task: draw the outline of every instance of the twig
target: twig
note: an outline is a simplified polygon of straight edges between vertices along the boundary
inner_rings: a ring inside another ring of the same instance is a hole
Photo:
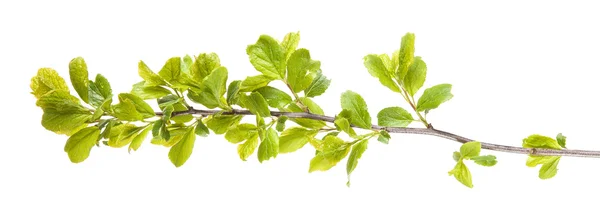
[[[569,149],[556,150],[552,149],[526,148],[482,142],[481,143],[482,149],[504,152],[520,154],[543,156],[566,156],[577,157],[600,158],[600,151],[577,150]],[[384,126],[373,125],[370,127],[374,130],[384,130],[390,133],[394,133],[413,134],[435,136],[462,143],[473,141],[473,139],[468,138],[445,131],[434,129],[433,127],[425,128],[384,127]],[[221,110],[203,110],[191,108],[185,111],[173,112],[171,116],[191,114],[203,115],[204,116],[217,114],[221,112],[221,115],[253,115],[249,110],[241,110],[235,109],[231,111],[222,112]],[[271,115],[277,117],[282,116],[286,116],[290,118],[303,118],[323,121],[333,123],[336,118],[333,117],[304,112],[291,112],[271,111]],[[163,115],[163,112],[156,112],[156,115]],[[354,124],[352,127],[356,127]]]

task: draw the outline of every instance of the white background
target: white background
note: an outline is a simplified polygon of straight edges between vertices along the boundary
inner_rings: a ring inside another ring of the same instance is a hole
[[[597,125],[600,121],[598,78],[600,57],[599,6],[576,1],[508,2],[491,3],[446,1],[442,2],[414,1],[407,2],[355,1],[325,2],[304,0],[291,3],[280,1],[140,2],[100,1],[96,3],[47,1],[3,1],[0,5],[1,136],[0,155],[0,219],[352,219],[437,219],[441,218],[484,219],[528,218],[553,219],[596,219],[600,180],[600,159],[562,158],[557,177],[545,181],[537,178],[537,169],[525,167],[525,155],[490,152],[498,156],[499,163],[491,168],[470,165],[475,188],[468,189],[446,174],[455,165],[451,155],[461,144],[437,138],[411,135],[394,135],[389,146],[372,141],[353,175],[352,187],[346,187],[345,160],[328,172],[308,174],[308,165],[314,151],[308,146],[293,154],[279,155],[276,159],[260,164],[254,154],[248,162],[239,161],[234,145],[217,136],[197,139],[193,155],[183,167],[175,168],[167,158],[168,149],[147,143],[137,152],[128,155],[127,149],[94,148],[89,159],[80,164],[71,164],[62,149],[67,138],[47,131],[40,125],[42,111],[35,106],[29,87],[30,79],[40,67],[52,67],[68,79],[68,63],[73,57],[84,56],[91,74],[102,73],[110,80],[114,93],[126,92],[138,81],[137,62],[142,59],[156,72],[169,57],[204,52],[217,52],[230,73],[230,80],[258,74],[248,61],[244,48],[254,43],[260,34],[268,34],[280,39],[290,31],[301,31],[300,47],[309,48],[314,59],[322,61],[323,74],[334,80],[326,94],[316,99],[329,116],[339,112],[339,95],[350,88],[366,98],[373,119],[381,108],[398,105],[407,108],[401,97],[382,86],[363,68],[362,57],[370,53],[390,53],[399,48],[400,39],[407,31],[416,33],[416,55],[422,56],[428,65],[427,87],[440,83],[453,83],[454,98],[429,114],[428,118],[435,127],[482,141],[519,146],[523,137],[536,133],[551,136],[563,131],[569,148],[600,150]]]

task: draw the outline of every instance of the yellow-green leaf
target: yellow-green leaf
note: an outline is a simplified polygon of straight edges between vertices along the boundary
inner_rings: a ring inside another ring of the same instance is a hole
[[[285,71],[285,64],[286,56],[282,46],[274,39],[267,35],[261,35],[256,43],[248,46],[246,51],[249,56],[250,62],[254,66],[256,70],[272,78],[283,79]]]
[[[318,132],[317,130],[310,130],[305,128],[299,127],[292,127],[287,129],[282,132],[279,141],[279,153],[288,153],[293,152],[301,148],[308,143],[310,138],[314,137]]]
[[[65,93],[69,93],[68,87],[64,79],[58,75],[56,71],[50,68],[40,68],[37,73],[31,80],[30,88],[32,89],[32,94],[38,99],[45,94],[53,90],[62,90],[67,92]]]
[[[89,157],[91,149],[96,143],[99,137],[100,133],[99,127],[94,126],[84,128],[80,130],[74,134],[67,140],[64,150],[68,155],[71,162],[76,163],[82,162]]]
[[[88,82],[89,82],[87,66],[83,58],[82,57],[78,57],[71,60],[69,64],[69,68],[70,78],[73,86],[76,91],[83,101],[87,103],[88,101]]]
[[[260,145],[258,149],[258,158],[261,163],[266,160],[269,160],[271,157],[274,158],[278,155],[279,151],[279,137],[277,133],[273,128],[269,128],[266,132],[266,134]]]
[[[180,140],[174,145],[171,148],[168,155],[172,163],[177,167],[181,166],[188,160],[192,153],[195,142],[196,135],[194,133],[194,129],[190,127],[186,129]]]

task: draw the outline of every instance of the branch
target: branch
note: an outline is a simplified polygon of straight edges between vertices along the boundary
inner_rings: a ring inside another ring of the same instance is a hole
[[[566,156],[577,157],[600,158],[600,151],[575,150],[569,149],[556,150],[552,149],[526,148],[482,142],[481,143],[481,149],[519,154],[543,156]],[[434,129],[433,127],[425,128],[391,127],[386,127],[375,125],[370,126],[374,130],[384,130],[390,133],[394,133],[413,134],[435,136],[462,143],[473,141],[473,139],[468,138],[441,130]],[[193,114],[205,116],[221,113],[221,115],[253,115],[250,111],[246,110],[233,109],[233,110],[224,112],[219,110],[203,110],[191,108],[186,111],[173,112],[171,116]],[[336,118],[333,117],[304,112],[291,112],[271,111],[271,115],[277,117],[282,116],[286,116],[290,118],[303,118],[323,121],[333,123]],[[163,115],[163,112],[156,112],[156,115]],[[352,127],[356,127],[355,125],[351,125]]]

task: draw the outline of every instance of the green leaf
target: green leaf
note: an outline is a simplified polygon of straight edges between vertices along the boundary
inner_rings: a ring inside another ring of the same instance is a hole
[[[229,108],[223,94],[227,93],[226,92],[226,84],[228,76],[227,68],[223,67],[219,67],[212,72],[204,81],[203,84],[204,85],[202,91],[196,99],[194,96],[188,95],[192,100],[203,105],[208,108],[212,109],[218,107],[225,109]],[[191,92],[187,94],[192,94]]]
[[[138,121],[143,120],[144,116],[136,110],[136,107],[132,100],[126,99],[124,99],[117,104],[112,107],[114,112],[113,115],[117,118],[121,120],[128,121]]]
[[[249,95],[241,95],[240,97],[240,101],[244,106],[246,108],[251,112],[256,115],[258,115],[262,117],[266,117],[270,116],[270,112],[269,107],[267,102],[260,93],[256,92],[253,92]]]
[[[171,137],[169,130],[167,129],[167,125],[165,122],[165,120],[158,120],[154,122],[152,132],[153,137],[167,141],[168,141],[172,138]]]
[[[235,80],[230,83],[227,89],[227,91],[226,100],[229,105],[232,105],[237,103],[239,97],[239,93],[241,86],[242,81],[238,80]]]
[[[457,151],[453,152],[453,158],[455,162],[458,162],[462,157],[461,153]]]
[[[282,91],[276,88],[268,86],[266,86],[256,90],[256,92],[260,93],[264,98],[268,104],[270,106],[274,108],[282,108],[286,106],[288,104],[292,102],[292,98],[289,95]]]
[[[388,54],[382,54],[378,55],[375,55],[379,58],[386,69],[388,75],[392,76],[395,71],[395,68],[398,66],[394,66],[394,65]]]
[[[246,161],[249,156],[253,153],[258,145],[258,133],[256,133],[250,137],[243,143],[239,145],[238,146],[238,153],[240,157],[243,161]]]
[[[302,48],[297,50],[292,54],[287,62],[287,73],[286,82],[295,93],[299,92],[305,89],[310,85],[313,80],[313,76],[306,74],[309,72],[315,72],[320,71],[320,62],[311,59],[309,51]]]
[[[386,66],[384,62],[382,61],[380,56],[373,54],[371,54],[364,57],[364,65],[372,76],[379,79],[380,83],[395,92],[400,92],[400,89],[396,83],[392,79],[392,75],[390,71]]]
[[[266,86],[272,81],[276,79],[266,75],[257,75],[255,76],[251,76],[242,81],[240,91],[243,92],[251,92],[258,89],[262,88]]]
[[[358,161],[361,157],[364,152],[366,151],[368,143],[368,139],[365,139],[352,146],[352,150],[348,158],[347,164],[346,168],[348,177],[347,186],[350,186],[350,178],[351,174],[355,169],[358,163]]]
[[[266,160],[269,160],[271,157],[274,158],[278,155],[279,151],[279,137],[277,133],[273,128],[269,128],[266,133],[265,137],[260,144],[258,148],[258,158],[261,163]]]
[[[382,109],[377,115],[378,121],[378,125],[380,126],[395,127],[405,127],[409,125],[410,123],[414,121],[413,117],[412,116],[409,112],[404,109],[400,107],[390,107]]]
[[[154,136],[151,141],[152,144],[161,145],[167,147],[171,147],[178,143],[185,135],[191,128],[187,127],[176,127],[172,128],[169,128],[166,133],[161,133],[164,134],[169,134],[169,139],[165,139],[164,137],[158,136]]]
[[[484,166],[494,166],[497,162],[496,157],[492,155],[486,155],[484,156],[479,156],[471,157],[470,159],[474,161],[477,164]]]
[[[167,107],[163,108],[163,120],[166,121],[170,121],[171,119],[172,114],[174,110],[174,109],[173,105],[168,105]]]
[[[166,85],[166,82],[158,75],[153,72],[143,61],[139,61],[138,66],[138,72],[139,76],[145,80],[145,84],[141,84],[148,87]]]
[[[299,127],[292,127],[283,131],[279,140],[279,153],[288,153],[293,152],[301,148],[308,143],[310,138],[314,137],[318,132],[317,130],[310,130],[305,128]]]
[[[207,137],[210,133],[209,129],[204,124],[202,121],[203,120],[198,120],[197,127],[196,125],[195,131],[196,135],[198,135],[202,137]]]
[[[76,163],[82,162],[89,157],[90,152],[92,148],[97,142],[100,132],[99,128],[95,126],[84,128],[80,130],[73,135],[67,140],[64,150],[68,155],[71,162]]]
[[[280,132],[282,132],[285,128],[285,122],[287,121],[288,117],[286,116],[281,116],[277,118],[276,130]]]
[[[336,120],[335,118],[334,124],[338,129],[339,130],[344,132],[348,134],[349,136],[354,138],[357,135],[353,128],[350,125],[350,123],[347,118],[337,118]]]
[[[84,124],[92,118],[92,112],[79,104],[79,100],[75,97],[69,94],[68,91],[62,90],[54,90],[40,97],[36,104],[43,108],[44,113],[42,117],[42,126],[45,128],[58,134],[63,134],[70,135],[74,133],[85,126]]]
[[[539,178],[542,179],[548,179],[553,177],[557,174],[558,168],[557,170],[557,166],[560,160],[560,157],[555,158],[557,159],[552,160],[552,162],[543,164],[539,171]]]
[[[322,94],[326,91],[329,86],[331,82],[331,80],[326,78],[321,72],[318,72],[315,77],[312,81],[310,85],[304,90],[304,93],[306,97],[313,97],[318,96]]]
[[[73,86],[76,91],[83,101],[87,103],[88,101],[88,72],[86,63],[82,57],[78,57],[71,60],[69,64],[69,68],[70,78]]]
[[[526,161],[526,165],[529,167],[534,167],[541,164],[542,166],[539,171],[539,173],[538,177],[541,179],[547,179],[551,178],[556,175],[558,169],[557,168],[558,163],[560,159],[560,156],[538,156],[530,155]]]
[[[559,133],[556,137],[557,142],[562,148],[566,148],[566,136],[565,136],[561,133]]]
[[[562,149],[562,148],[557,141],[549,137],[536,134],[532,135],[531,135],[523,140],[522,145],[525,148],[538,148],[551,149],[555,149],[559,150]]]
[[[327,136],[323,141],[323,146],[322,150],[317,152],[317,153],[310,163],[309,172],[320,171],[326,171],[330,169],[336,165],[340,161],[347,156],[351,148],[348,144],[338,137],[334,136]]]
[[[89,93],[88,95],[89,103],[93,106],[97,108],[101,107],[105,102],[106,100],[111,99],[112,99],[112,90],[110,85],[108,81],[105,77],[100,74],[97,74],[96,77],[95,82],[91,81],[89,81],[89,87],[88,89]]]
[[[438,108],[440,104],[441,104],[451,99],[453,96],[451,92],[452,85],[448,84],[440,84],[427,89],[426,89],[423,94],[419,99],[417,105],[417,111],[421,112],[423,111],[427,111]]]
[[[138,134],[138,133],[144,129],[144,127],[138,127],[133,124],[121,124],[112,127],[110,133],[108,142],[108,146],[119,148],[124,146],[130,144],[133,140]]]
[[[169,59],[158,73],[160,77],[168,82],[176,82],[179,78],[181,74],[181,58],[179,57],[173,57]]]
[[[465,158],[469,159],[473,157],[479,156],[481,149],[481,144],[480,142],[472,141],[463,144],[460,149],[460,152],[463,158]]]
[[[194,133],[194,129],[190,127],[185,132],[180,140],[174,145],[171,148],[168,155],[172,163],[177,167],[181,166],[188,160],[192,153],[196,137]]]
[[[371,127],[371,118],[368,111],[367,106],[363,98],[358,94],[351,91],[347,91],[342,94],[341,99],[341,103],[342,109],[345,109],[351,112],[351,118],[350,122],[355,125],[361,128],[370,129]]]
[[[246,51],[249,56],[251,64],[255,67],[256,70],[270,77],[270,78],[283,79],[285,72],[285,64],[286,56],[283,48],[276,40],[271,37],[267,35],[261,35],[256,44],[247,46]]]
[[[291,55],[296,49],[299,43],[300,37],[299,32],[289,32],[284,38],[281,44],[285,54],[285,60],[288,60]]]
[[[146,85],[148,81],[145,82],[143,81],[133,85],[133,87],[130,93],[135,95],[145,100],[150,99],[154,99],[162,97],[167,95],[172,94],[171,91],[161,86],[150,86]]]
[[[50,68],[40,68],[37,73],[31,80],[30,88],[32,89],[32,94],[38,99],[45,94],[51,91],[56,90],[62,90],[69,94],[68,87],[64,79],[58,75],[56,71]]]
[[[217,68],[221,66],[220,61],[220,60],[217,54],[213,53],[202,53],[198,57],[197,56],[195,61],[191,67],[191,74],[194,80],[198,82],[202,82],[204,78],[205,78],[209,75]]]
[[[449,171],[448,173],[449,175],[453,175],[456,179],[464,185],[470,188],[473,188],[472,179],[471,174],[469,170],[463,162],[462,160],[459,160],[453,170]]]
[[[413,61],[415,48],[414,49],[415,35],[412,33],[408,33],[402,37],[400,49],[398,55],[398,67],[395,75],[397,82],[403,82],[404,78],[407,74],[409,67]]]
[[[122,93],[118,95],[118,97],[120,102],[128,102],[132,103],[135,108],[136,111],[141,114],[143,118],[147,118],[155,116],[155,113],[153,109],[144,100],[137,96],[132,94],[126,93]]]
[[[193,64],[194,61],[192,59],[189,55],[185,55],[183,58],[183,62],[181,64],[181,71],[185,74],[190,74],[190,69]]]
[[[390,134],[386,131],[383,131],[383,130],[379,132],[379,135],[377,140],[382,143],[387,144],[389,144],[389,141],[391,138]]]
[[[223,134],[232,126],[239,124],[239,123],[242,118],[243,117],[239,115],[233,116],[229,115],[225,115],[217,116],[214,115],[209,117],[206,121],[206,123],[207,127],[211,129],[216,134]]]
[[[152,127],[148,126],[137,135],[133,139],[130,145],[129,144],[128,152],[131,152],[131,150],[136,151],[137,151],[143,142],[146,138],[148,134],[152,129]]]
[[[254,125],[252,124],[244,123],[238,125],[234,127],[230,127],[226,133],[225,135],[225,139],[232,143],[238,143],[248,139],[249,138],[254,135],[258,132],[258,128]]]
[[[409,66],[408,71],[403,81],[404,87],[411,97],[415,95],[419,89],[423,86],[426,78],[427,67],[424,61],[419,57],[415,57],[411,65]]]

